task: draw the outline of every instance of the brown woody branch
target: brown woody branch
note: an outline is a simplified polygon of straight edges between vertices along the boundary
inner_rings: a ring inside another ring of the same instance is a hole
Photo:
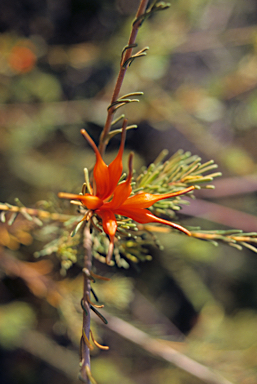
[[[145,12],[148,4],[148,0],[141,0],[136,16],[136,21],[132,24],[132,28],[130,36],[128,41],[127,48],[122,56],[119,73],[117,78],[112,97],[110,105],[114,105],[114,106],[108,109],[106,122],[104,128],[100,137],[99,150],[102,156],[105,150],[107,137],[110,130],[114,112],[115,112],[115,102],[117,101],[120,91],[126,72],[128,65],[123,65],[128,62],[132,54],[132,51],[135,46],[135,41],[137,36],[138,30],[142,22],[141,17]]]
[[[89,345],[90,331],[90,304],[88,298],[90,299],[91,285],[90,277],[90,273],[92,265],[92,243],[89,224],[87,224],[84,229],[84,241],[83,243],[85,252],[84,259],[84,274],[83,297],[82,299],[83,317],[82,335],[81,342],[81,368],[80,377],[82,381],[86,383],[90,383],[90,379],[88,376],[88,372],[90,372],[90,349]]]

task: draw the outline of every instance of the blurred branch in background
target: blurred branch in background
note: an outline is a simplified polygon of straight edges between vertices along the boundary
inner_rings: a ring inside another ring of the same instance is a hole
[[[233,209],[214,203],[206,201],[200,199],[196,199],[188,206],[183,207],[181,213],[195,217],[206,219],[218,224],[221,224],[228,227],[236,227],[236,229],[241,229],[247,232],[253,232],[257,230],[257,220],[256,216]]]
[[[177,367],[196,377],[205,383],[210,384],[231,384],[231,382],[223,378],[206,367],[189,358],[171,347],[167,341],[155,339],[151,337],[144,332],[138,329],[132,325],[119,318],[108,315],[108,328],[114,332],[134,343],[137,344],[148,352],[173,364]]]

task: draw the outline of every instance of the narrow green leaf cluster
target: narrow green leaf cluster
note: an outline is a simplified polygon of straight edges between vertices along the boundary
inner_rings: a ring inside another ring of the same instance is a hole
[[[197,229],[191,231],[192,237],[210,242],[214,245],[218,247],[219,241],[225,243],[239,250],[243,250],[243,247],[247,248],[256,253],[257,253],[257,233],[255,232],[245,233],[241,230],[234,229],[228,230],[213,230],[209,231],[205,230]]]
[[[215,188],[210,184],[205,185],[203,184],[212,182],[214,178],[220,176],[221,172],[211,172],[217,168],[217,166],[212,159],[205,163],[201,163],[201,158],[197,156],[193,155],[189,152],[178,151],[166,161],[163,161],[167,155],[167,151],[164,150],[153,163],[148,166],[148,168],[142,170],[142,173],[137,177],[135,187],[132,192],[135,193],[141,191],[146,192],[164,194],[170,192],[175,192],[193,185],[196,189],[205,188]],[[181,204],[190,204],[185,200],[179,196],[173,198],[162,200],[154,204],[152,210],[170,217],[174,217],[174,212],[179,210]],[[192,193],[186,195],[193,197]]]
[[[220,176],[221,172],[215,172],[217,165],[211,160],[201,164],[201,158],[190,153],[179,150],[165,162],[168,151],[164,149],[154,162],[142,170],[132,183],[132,194],[143,192],[155,194],[162,194],[179,191],[193,185],[195,189],[206,188],[215,188],[210,184],[216,176]],[[149,250],[152,246],[162,248],[152,231],[155,227],[151,225],[151,232],[147,227],[136,223],[130,219],[119,216],[117,220],[118,227],[116,235],[117,240],[114,251],[114,261],[110,262],[124,268],[128,268],[131,262],[135,263],[150,260]],[[35,254],[37,258],[55,253],[61,262],[61,273],[65,275],[67,270],[75,264],[82,264],[82,231],[83,222],[81,220],[83,216],[74,215],[60,227],[56,226],[57,236],[55,240],[51,241],[40,251]],[[192,228],[191,233],[192,237],[210,242],[216,246],[220,241],[241,250],[244,246],[257,254],[257,233],[244,233],[240,230],[216,230],[208,231]],[[94,216],[91,221],[94,227],[92,235],[93,241],[93,256],[105,264],[109,241],[103,230],[101,222]],[[156,202],[150,209],[155,213],[174,219],[176,211],[180,209],[182,204],[189,204],[188,200],[183,199],[183,195]],[[19,212],[27,220],[37,220],[42,227],[42,222],[33,214],[17,200],[17,208],[6,204],[6,210],[2,210],[1,221],[5,222],[5,212],[12,211],[7,224],[12,225]],[[52,224],[48,223],[42,228],[45,232]],[[51,214],[42,211],[48,219],[52,219]],[[187,196],[194,197],[193,192],[188,192]],[[127,175],[123,174],[120,181],[124,180]],[[59,215],[61,221],[63,215]],[[58,216],[54,218],[58,221]]]

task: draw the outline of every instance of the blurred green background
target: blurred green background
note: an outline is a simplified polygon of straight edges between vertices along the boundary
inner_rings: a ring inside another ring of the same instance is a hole
[[[257,150],[257,2],[253,0],[173,0],[168,10],[156,14],[144,23],[137,38],[139,49],[150,46],[147,57],[136,60],[128,70],[121,94],[137,91],[145,92],[139,103],[126,106],[124,110],[131,124],[138,124],[138,129],[127,133],[126,151],[135,150],[137,168],[154,160],[164,147],[172,154],[180,148],[201,156],[204,161],[214,159],[224,176],[215,182],[216,190],[197,192],[199,200],[184,208],[179,215],[182,225],[200,226],[205,229],[240,228],[247,232],[257,231],[256,206],[257,176],[256,172]],[[1,184],[0,201],[12,204],[17,196],[25,206],[35,207],[38,201],[47,200],[59,211],[64,208],[69,212],[68,204],[58,202],[56,196],[59,191],[78,192],[83,182],[83,168],[94,165],[94,154],[89,150],[80,134],[80,129],[85,127],[96,141],[104,124],[119,64],[121,51],[127,42],[138,1],[112,0],[2,0],[0,19],[0,161]],[[179,235],[162,234],[158,237],[165,250],[152,249],[153,261],[124,270],[116,270],[96,262],[97,272],[113,277],[111,281],[96,285],[96,290],[108,313],[120,317],[154,337],[165,339],[168,345],[217,372],[235,384],[257,384],[257,255],[249,250],[240,251],[224,245],[218,247]],[[79,341],[81,330],[81,312],[79,307],[82,283],[78,268],[71,269],[66,278],[60,277],[58,260],[51,258],[36,260],[33,255],[52,237],[58,236],[58,227],[53,225],[30,234],[30,223],[17,220],[12,227],[0,223],[0,380],[2,384],[19,383],[77,383]],[[93,323],[93,329],[99,341],[110,346],[110,351],[92,351],[92,374],[99,384],[186,384],[197,384],[203,382],[154,355],[106,327]],[[108,147],[105,159],[109,162],[119,145],[119,138],[115,137]]]

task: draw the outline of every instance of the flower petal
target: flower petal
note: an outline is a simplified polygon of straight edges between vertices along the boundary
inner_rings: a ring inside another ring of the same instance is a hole
[[[183,232],[189,236],[191,236],[191,233],[185,228],[179,225],[169,221],[159,218],[146,209],[140,208],[135,209],[123,208],[123,206],[116,210],[115,209],[115,214],[118,214],[123,216],[128,217],[135,221],[139,223],[145,224],[146,223],[154,222],[167,225]]]
[[[132,190],[131,183],[132,176],[133,172],[133,163],[132,165],[133,159],[133,153],[131,153],[129,157],[128,165],[129,171],[126,181],[123,182],[117,185],[114,191],[112,201],[109,202],[104,204],[104,209],[116,209],[120,206],[127,200],[130,195]]]
[[[85,129],[81,129],[81,133],[86,139],[93,149],[95,153],[96,157],[96,161],[93,172],[94,178],[94,195],[98,196],[100,198],[104,199],[110,188],[110,184],[109,173],[108,167],[103,160],[96,145]]]
[[[96,213],[102,218],[102,222],[103,228],[105,233],[109,235],[110,243],[107,255],[106,256],[106,263],[109,264],[113,253],[114,243],[115,234],[117,229],[117,222],[114,213],[110,210],[97,210]]]
[[[103,205],[103,201],[98,197],[93,195],[88,194],[82,195],[75,194],[69,193],[59,192],[58,195],[59,198],[63,198],[73,200],[77,200],[79,201],[90,210],[95,210],[99,208]]]
[[[187,188],[186,189],[175,192],[163,194],[156,194],[144,193],[144,192],[136,194],[137,195],[132,196],[125,201],[122,206],[123,207],[127,209],[148,208],[152,206],[155,203],[161,200],[178,196],[184,194],[185,194],[191,191],[196,187],[192,186]]]
[[[121,141],[119,150],[117,155],[115,159],[110,163],[108,167],[109,173],[109,181],[110,181],[108,193],[107,193],[106,197],[111,196],[114,190],[118,183],[121,176],[123,167],[122,162],[122,158],[123,154],[126,135],[127,120],[125,119],[124,118],[122,129]]]
[[[102,219],[103,228],[106,234],[107,234],[111,237],[115,236],[115,235],[117,228],[117,222],[114,213],[110,210],[97,210],[96,212]]]

